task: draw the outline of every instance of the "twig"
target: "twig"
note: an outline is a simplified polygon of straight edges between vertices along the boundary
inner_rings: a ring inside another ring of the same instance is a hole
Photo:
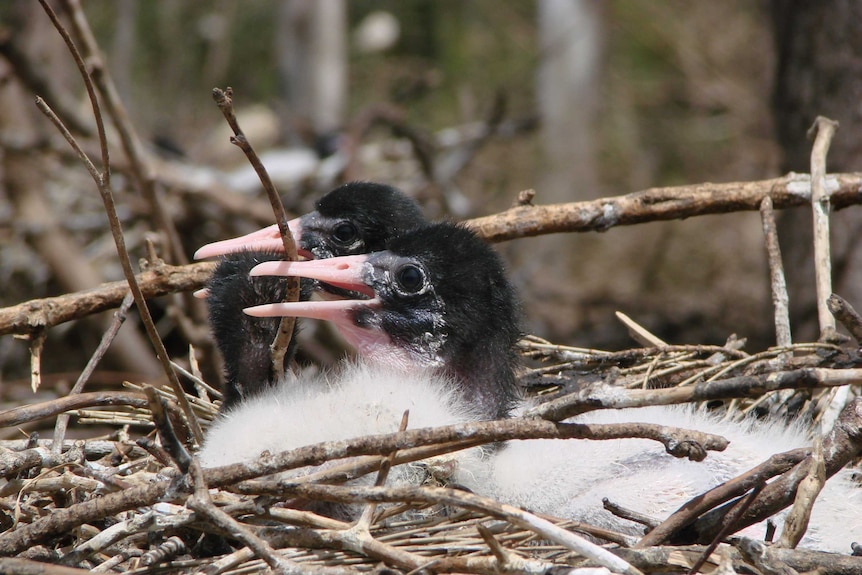
[[[626,426],[594,424],[586,425],[553,423],[548,421],[528,419],[479,422],[416,430],[316,444],[272,455],[265,454],[256,460],[205,470],[204,475],[210,487],[224,487],[240,481],[341,458],[372,454],[383,455],[410,447],[446,442],[494,442],[512,439],[563,439],[568,438],[615,439],[634,436],[667,442],[667,448],[693,439],[707,449],[723,449],[727,442],[720,437],[663,426],[640,424]],[[187,486],[166,480],[159,480],[64,508],[0,535],[0,555],[14,554],[83,523],[95,521],[122,511],[146,506],[165,499],[167,490],[171,486],[171,496],[177,498],[189,493]]]
[[[124,405],[139,408],[149,407],[146,397],[137,393],[105,391],[97,392],[81,393],[39,403],[21,406],[0,412],[0,428],[20,425],[29,422],[56,416],[63,412],[90,407]]]
[[[182,473],[187,473],[192,462],[191,457],[177,437],[172,425],[166,414],[167,401],[160,397],[153,386],[145,385],[144,389],[152,415],[153,423],[155,424],[161,444],[165,449]]]
[[[370,537],[369,529],[372,523],[373,517],[377,506],[374,502],[369,502],[356,522],[352,529],[358,537]],[[381,461],[379,469],[374,485],[379,486],[384,485],[395,460],[396,451],[394,451]],[[409,411],[405,411],[401,420],[398,431],[405,431],[408,425]]]
[[[776,346],[781,347],[791,346],[792,341],[788,306],[789,302],[779,242],[771,196],[766,196],[761,203],[760,212],[766,247],[771,281],[771,287],[776,337]]]
[[[799,573],[784,562],[769,553],[770,547],[762,542],[748,538],[744,538],[737,546],[740,555],[750,563],[757,570],[764,575],[799,575]],[[822,568],[818,568],[817,571],[822,571]]]
[[[85,575],[91,572],[89,569],[80,569],[58,565],[54,565],[20,558],[0,558],[0,571],[6,575]]]
[[[106,283],[92,289],[53,297],[30,300],[17,305],[0,309],[0,335],[34,333],[44,328],[51,327],[110,309],[118,307],[129,290],[129,283],[125,280]],[[189,291],[203,287],[210,276],[215,266],[213,262],[202,262],[184,266],[162,265],[143,271],[135,277],[145,298],[151,298],[181,291]]]
[[[829,310],[838,321],[849,331],[851,335],[856,341],[857,345],[862,345],[862,318],[850,304],[844,299],[833,293],[827,300],[827,305]]]
[[[156,512],[151,510],[117,523],[103,530],[98,534],[85,542],[79,545],[65,555],[62,560],[65,565],[73,565],[100,551],[122,539],[136,533],[146,530],[155,521]]]
[[[41,358],[47,336],[46,330],[41,330],[29,336],[30,344],[30,369],[31,389],[35,395],[41,384]]]
[[[602,502],[603,508],[616,516],[642,525],[650,529],[657,527],[659,523],[655,518],[622,506],[612,501],[608,497],[603,497]]]
[[[112,454],[117,453],[118,444],[113,441],[90,439],[83,444],[84,454],[87,459],[97,459]],[[29,440],[24,439],[20,440],[0,440],[0,450],[4,450],[19,451],[30,448],[27,444]],[[43,447],[52,449],[54,441],[51,439],[39,439],[33,447]],[[123,445],[127,449],[133,449],[134,453],[127,453],[131,457],[139,457],[145,455],[144,451],[138,449],[131,445]],[[73,441],[66,439],[62,445],[62,451],[66,451],[79,444],[79,441]]]
[[[215,506],[210,499],[207,486],[202,471],[198,462],[194,459],[190,464],[190,471],[194,487],[194,494],[187,500],[186,505],[197,513],[213,522],[213,524],[227,532],[233,537],[241,541],[270,566],[276,573],[300,575],[304,573],[312,573],[318,571],[314,569],[305,570],[295,563],[278,556],[274,549],[265,541],[256,536],[251,530],[241,524],[229,515]]]
[[[627,328],[631,337],[640,344],[649,347],[667,347],[668,345],[665,341],[653,334],[622,312],[616,311],[615,315]]]
[[[810,197],[810,177],[804,174],[792,174],[781,178],[743,183],[717,184],[708,183],[666,188],[656,188],[621,196],[575,203],[540,206],[525,206],[465,222],[481,237],[496,242],[551,233],[595,231],[618,225],[628,225],[717,213],[759,209],[762,201],[768,195],[772,198],[775,210],[804,205]],[[114,282],[87,292],[81,292],[58,297],[34,300],[0,310],[0,335],[34,332],[42,326],[51,326],[119,306],[127,287],[123,282]],[[214,266],[210,261],[183,266],[168,266],[139,274],[141,284],[148,298],[181,291],[191,291],[204,286]],[[832,207],[837,209],[862,203],[862,196],[858,192],[862,184],[862,174],[830,174],[826,179],[831,190]],[[610,221],[598,220],[596,214],[603,214],[603,206],[618,217]],[[80,310],[73,309],[73,304],[83,306]]]
[[[713,552],[721,542],[732,530],[737,519],[748,509],[759,492],[762,491],[764,484],[761,483],[756,486],[741,500],[734,505],[728,514],[728,520],[723,530],[718,533],[706,548],[701,556],[695,564],[689,569],[688,575],[695,575],[707,561]]]
[[[619,196],[572,203],[515,207],[498,214],[466,221],[467,225],[488,241],[499,242],[518,238],[565,232],[605,231],[613,227],[649,222],[687,218],[710,214],[759,210],[762,200],[769,194],[777,210],[810,204],[811,180],[808,174],[794,174],[769,180],[717,184],[707,183],[665,188],[654,188]],[[861,174],[832,174],[825,177],[825,183],[831,191],[832,207],[836,209],[862,203],[862,197],[858,192],[862,183]]]
[[[104,333],[99,345],[80,374],[68,395],[80,394],[89,378],[104,355],[121,327],[131,306],[135,302],[130,292],[125,297],[119,309],[114,315],[112,322],[108,330]],[[64,413],[57,416],[53,437],[54,444],[52,448],[55,453],[60,453],[69,419],[69,415]]]
[[[303,484],[296,486],[298,494],[306,497],[338,502],[371,501],[383,502],[414,501],[452,505],[481,512],[510,522],[521,527],[535,532],[544,538],[553,541],[598,563],[618,573],[633,575],[641,575],[640,571],[603,548],[571,532],[561,528],[547,520],[512,506],[500,503],[488,498],[448,488],[414,487],[373,487]]]
[[[232,88],[228,87],[225,91],[213,88],[213,98],[234,133],[231,142],[239,147],[245,154],[260,179],[272,207],[281,237],[287,261],[294,261],[298,259],[296,243],[289,228],[285,211],[277,191],[265,168],[240,127],[233,110],[232,97]],[[285,316],[280,319],[276,337],[271,345],[272,372],[278,380],[284,377],[284,360],[294,329],[296,317]],[[299,278],[288,276],[285,302],[298,302],[300,286]]]
[[[806,457],[809,451],[802,449],[798,449],[789,452],[773,455],[766,461],[737,477],[725,482],[687,502],[656,527],[644,536],[634,547],[644,548],[665,543],[676,533],[699,516],[713,508],[756,488],[775,476],[786,472]]]
[[[696,401],[704,401],[745,397],[758,397],[768,392],[783,389],[808,389],[820,387],[835,387],[862,383],[862,369],[803,368],[798,370],[773,372],[767,374],[733,377],[727,379],[696,383],[688,386],[665,389],[645,390],[641,389],[623,390],[617,388],[593,387],[546,402],[527,411],[525,415],[536,416],[555,421],[561,421],[567,418],[600,408],[620,408],[678,404]]]
[[[199,423],[193,413],[179,381],[170,364],[170,359],[153,321],[140,288],[136,282],[129,255],[126,249],[122,228],[116,209],[111,185],[108,148],[98,100],[96,96],[90,74],[79,52],[67,32],[46,0],[39,0],[41,5],[64,40],[77,65],[86,86],[96,121],[102,155],[102,171],[98,170],[62,122],[41,98],[37,98],[37,106],[52,122],[76,152],[95,182],[103,201],[118,254],[125,276],[133,295],[143,324],[165,372],[176,393],[179,404],[186,416],[194,438],[201,443],[203,439],[203,434]]]
[[[815,271],[818,316],[821,340],[831,335],[835,329],[835,320],[829,311],[826,302],[832,291],[830,240],[829,218],[830,206],[830,190],[827,186],[826,177],[826,159],[832,138],[838,126],[837,122],[819,115],[809,131],[809,137],[815,136],[811,154],[811,202],[813,213],[813,227]]]
[[[81,461],[83,457],[83,451],[81,445],[77,445],[65,453],[56,455],[47,448],[43,447],[36,447],[20,452],[8,452],[0,454],[0,476],[5,478],[28,469],[60,466]]]
[[[819,572],[831,574],[858,575],[862,572],[858,557],[826,552],[781,549],[773,546],[764,546],[764,559],[771,564],[785,563],[800,572]],[[641,549],[617,548],[613,552],[645,571],[656,573],[668,572],[669,567],[681,567],[690,568],[697,556],[701,555],[704,546],[655,546]],[[737,573],[751,571],[750,562],[737,549],[723,545],[710,561],[718,563],[719,555],[723,555],[732,560]]]
[[[780,547],[795,548],[801,540],[807,529],[813,507],[816,499],[823,487],[826,480],[825,461],[823,453],[823,443],[820,439],[816,441],[810,457],[805,464],[805,476],[800,483],[791,510],[784,521],[784,528],[777,544]]]

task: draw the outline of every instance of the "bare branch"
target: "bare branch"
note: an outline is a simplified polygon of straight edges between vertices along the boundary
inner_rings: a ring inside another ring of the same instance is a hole
[[[118,281],[104,284],[90,290],[71,293],[60,296],[32,300],[5,308],[0,308],[0,336],[8,334],[28,334],[120,306],[125,295],[129,290],[128,281]],[[151,298],[181,291],[190,291],[203,287],[211,274],[215,264],[208,261],[184,266],[158,265],[135,276],[144,297]]]
[[[789,301],[786,284],[772,201],[771,196],[766,196],[761,203],[760,209],[762,225],[765,239],[771,282],[771,286],[777,346],[782,347],[790,346],[792,341],[788,305]]]
[[[862,383],[862,369],[803,368],[798,370],[774,372],[758,375],[750,375],[697,383],[688,386],[665,389],[648,389],[622,390],[617,388],[593,387],[543,403],[529,410],[525,415],[537,416],[554,421],[558,421],[600,408],[622,408],[677,404],[695,401],[702,401],[748,397],[758,397],[768,392],[783,389],[805,389],[821,387],[836,387]]]
[[[295,262],[298,258],[296,244],[288,225],[286,214],[280,197],[268,173],[240,127],[234,113],[232,101],[232,90],[229,86],[225,92],[217,88],[213,89],[213,97],[235,135],[231,141],[243,151],[260,179],[271,205],[281,237],[287,260]],[[276,336],[271,345],[271,358],[273,372],[278,379],[284,377],[284,360],[294,329],[296,318],[291,316],[283,316],[280,321]],[[290,276],[287,280],[287,289],[284,302],[295,302],[299,300],[300,279]]]
[[[830,237],[829,215],[831,191],[827,184],[826,159],[832,138],[838,126],[836,122],[819,115],[809,132],[809,136],[815,134],[815,139],[811,154],[811,202],[813,213],[813,227],[815,271],[818,315],[821,339],[831,336],[835,329],[835,320],[829,311],[826,302],[832,292]]]
[[[137,283],[126,246],[121,224],[117,213],[110,181],[110,173],[108,148],[98,100],[96,96],[91,77],[78,51],[67,32],[46,0],[40,0],[40,3],[65,41],[75,60],[86,86],[97,123],[100,147],[102,151],[103,171],[99,172],[95,168],[69,131],[46,105],[41,106],[70,144],[76,149],[93,177],[103,201],[110,227],[126,280],[132,293],[143,324],[164,370],[175,392],[177,399],[187,418],[196,441],[202,442],[203,434],[199,424],[184,393],[176,374],[170,364],[170,359],[153,321],[144,297]],[[75,0],[66,0],[71,4]]]
[[[836,294],[831,294],[827,300],[828,309],[835,317],[850,333],[859,345],[862,345],[862,318],[848,302]]]
[[[688,218],[701,215],[758,210],[765,196],[770,195],[776,209],[807,205],[810,200],[811,181],[808,175],[791,173],[784,177],[761,181],[718,184],[707,183],[663,188],[653,188],[625,195],[587,201],[559,204],[515,207],[498,214],[469,220],[467,224],[481,236],[493,243],[524,237],[567,232],[605,231],[613,227],[658,221]],[[831,174],[825,178],[825,184],[831,191],[832,206],[837,209],[862,203],[862,174]]]
[[[124,298],[119,310],[114,314],[114,318],[108,330],[104,333],[99,345],[80,374],[68,395],[80,394],[89,378],[113,341],[126,318],[127,313],[135,301],[129,292]],[[55,453],[60,453],[69,419],[69,414],[60,414],[57,418],[54,431],[52,448]]]

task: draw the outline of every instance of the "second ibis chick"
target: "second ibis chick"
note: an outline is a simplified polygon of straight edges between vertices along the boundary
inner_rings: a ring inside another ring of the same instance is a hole
[[[283,258],[284,250],[277,226],[273,225],[248,235],[203,246],[195,254],[196,258],[223,256],[206,289],[210,313],[210,322],[216,344],[223,356],[225,365],[225,387],[223,395],[222,411],[233,408],[246,397],[250,397],[275,384],[270,357],[270,346],[276,334],[279,319],[253,319],[243,313],[241,309],[265,302],[282,301],[286,293],[286,280],[274,277],[249,278],[248,273],[256,264]],[[388,240],[424,224],[425,219],[417,203],[397,189],[386,185],[368,182],[351,182],[329,192],[316,203],[314,211],[288,222],[300,255],[309,259],[334,257],[382,250]],[[300,300],[308,300],[314,286],[312,280],[302,280]],[[296,353],[295,330],[285,357],[285,370]],[[338,295],[344,292],[328,286],[328,291]]]

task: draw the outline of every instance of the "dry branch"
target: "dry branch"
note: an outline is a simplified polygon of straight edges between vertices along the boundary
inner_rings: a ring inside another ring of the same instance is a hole
[[[233,90],[229,87],[224,91],[217,88],[213,89],[213,98],[224,116],[234,134],[230,141],[243,151],[259,178],[272,207],[287,261],[294,261],[298,259],[297,246],[289,227],[287,217],[280,197],[265,167],[240,127],[233,108]],[[284,361],[296,323],[296,318],[292,316],[285,316],[280,319],[276,335],[270,347],[271,354],[272,372],[279,379],[284,376]],[[289,276],[286,280],[287,287],[284,302],[295,302],[299,301],[300,287],[299,278]]]
[[[54,297],[31,300],[17,305],[0,309],[0,336],[10,334],[29,334],[73,320],[118,307],[129,289],[127,281],[117,281],[104,284],[92,289]],[[212,262],[203,262],[184,266],[159,265],[144,271],[136,276],[143,295],[147,299],[181,291],[190,291],[199,289],[205,285],[215,266]]]
[[[836,294],[831,294],[827,300],[827,305],[830,311],[835,317],[850,333],[852,337],[856,340],[857,344],[862,345],[862,318],[848,302]]]
[[[862,453],[862,398],[857,398],[842,411],[833,429],[824,441],[823,451],[826,458],[825,465],[825,474],[828,479],[842,468],[852,459]],[[741,528],[764,520],[779,510],[791,504],[799,484],[804,480],[814,455],[810,454],[796,466],[793,470],[767,485],[754,501],[736,527]],[[692,532],[697,534],[699,541],[710,540],[725,527],[724,509],[718,508],[704,515],[692,525]]]
[[[657,425],[637,424],[623,426],[596,424],[583,425],[553,423],[546,420],[522,419],[481,422],[413,430],[403,432],[316,444],[273,455],[264,454],[258,460],[204,470],[204,478],[208,486],[218,488],[234,484],[240,481],[341,458],[362,455],[387,455],[393,451],[445,442],[467,442],[480,441],[487,443],[512,439],[572,438],[589,439],[618,439],[624,437],[639,437],[661,441],[669,451],[684,445],[700,444],[701,448],[722,450],[727,440],[713,435]],[[63,533],[81,524],[99,520],[117,513],[154,504],[167,498],[180,501],[193,493],[187,482],[161,480],[56,510],[51,514],[0,535],[0,556],[11,555]],[[82,394],[69,399],[76,400],[91,394]],[[293,485],[294,494],[300,495]]]
[[[622,196],[567,204],[516,207],[501,213],[467,221],[477,234],[491,241],[503,241],[524,237],[563,232],[604,231],[614,226],[693,217],[700,215],[760,209],[761,202],[769,194],[776,209],[806,205],[810,197],[810,178],[804,174],[790,174],[781,178],[746,183],[708,184],[651,189]],[[121,281],[83,292],[27,302],[0,310],[0,334],[27,333],[119,306],[125,291]],[[199,263],[186,266],[167,266],[142,273],[139,277],[145,298],[198,289],[204,285],[214,265],[210,263]],[[862,174],[830,174],[826,179],[826,185],[833,190],[830,197],[833,207],[837,209],[862,203]],[[598,217],[602,214],[614,215],[614,218]]]
[[[779,241],[772,200],[770,196],[766,196],[761,203],[760,210],[770,273],[770,282],[774,312],[774,318],[776,337],[776,345],[780,347],[786,347],[792,344],[789,310],[789,301]]]
[[[707,183],[676,187],[654,188],[621,196],[562,204],[515,207],[498,214],[469,220],[467,224],[481,236],[493,242],[553,233],[570,232],[605,231],[613,227],[658,221],[688,218],[703,215],[758,210],[764,198],[769,194],[776,210],[809,204],[811,195],[811,178],[806,174],[791,173],[783,177],[760,181],[717,184]],[[824,184],[831,192],[832,206],[837,209],[862,203],[862,173],[831,174],[825,178]]]
[[[788,565],[800,573],[820,572],[841,575],[862,575],[862,564],[858,557],[813,551],[794,550],[766,547],[764,554],[767,563],[780,563]],[[668,572],[668,567],[688,570],[705,549],[703,546],[668,546],[632,549],[618,548],[614,552],[642,570],[653,572]],[[751,568],[739,551],[729,546],[722,545],[714,554],[710,561],[718,562],[722,556],[729,558],[737,572],[748,572]]]
[[[741,376],[693,384],[689,386],[666,389],[628,390],[589,387],[583,391],[546,402],[529,410],[526,415],[533,415],[554,421],[558,421],[596,409],[607,408],[617,409],[653,405],[666,405],[746,397],[756,398],[768,392],[783,389],[809,389],[821,387],[835,387],[862,383],[862,369],[805,368],[800,370],[775,372],[758,375]]]
[[[827,185],[826,158],[834,133],[839,125],[835,122],[819,115],[808,133],[815,138],[811,154],[811,203],[812,209],[816,291],[818,316],[821,340],[834,333],[835,320],[829,311],[826,302],[832,291],[830,233],[829,214],[831,210],[831,188]]]

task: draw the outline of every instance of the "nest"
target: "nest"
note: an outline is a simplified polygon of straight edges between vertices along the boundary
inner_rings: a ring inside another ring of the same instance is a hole
[[[819,464],[834,469],[850,464],[862,449],[862,400],[851,396],[862,379],[856,347],[825,329],[821,343],[789,345],[779,329],[790,321],[777,322],[780,347],[756,354],[745,353],[737,340],[722,346],[669,346],[630,321],[630,329],[642,348],[613,352],[568,348],[535,338],[524,339],[520,349],[533,366],[520,374],[524,388],[544,400],[526,417],[352,439],[263,455],[251,463],[202,470],[194,456],[194,446],[218,410],[218,394],[195,373],[185,374],[195,392],[186,394],[176,380],[170,388],[134,387],[121,391],[74,391],[64,397],[0,412],[0,427],[55,421],[53,440],[3,441],[0,465],[4,482],[0,488],[0,571],[7,573],[248,573],[266,570],[282,573],[548,573],[601,565],[602,573],[708,572],[716,569],[773,574],[815,570],[827,573],[860,573],[860,558],[771,547],[720,531],[693,545],[674,545],[674,539],[683,525],[695,525],[708,509],[683,508],[668,518],[644,517],[609,503],[614,512],[651,527],[642,538],[532,513],[442,484],[389,488],[385,479],[390,465],[437,457],[468,447],[519,438],[650,438],[678,457],[698,458],[723,444],[714,436],[647,425],[589,426],[556,423],[594,409],[694,402],[732,417],[806,417],[827,434],[828,450],[800,450],[776,456],[746,473],[740,481],[760,485],[775,476],[794,488],[769,500],[766,487],[733,495],[728,483],[710,491],[713,507],[734,499],[775,512],[790,503],[801,527],[814,497],[788,498]],[[810,203],[814,209],[819,309],[829,292],[828,210],[860,203],[858,174],[832,175],[833,189],[826,194],[825,156],[834,126],[820,118],[810,177],[796,174],[761,182],[647,190],[642,193],[559,206],[532,206],[527,192],[509,212],[467,222],[478,235],[493,242],[550,232],[604,230],[616,225],[761,208],[767,235],[777,317],[787,314],[772,209]],[[175,377],[143,298],[201,288],[212,265],[163,266],[152,253],[149,269],[135,278],[125,249],[117,249],[127,280],[93,290],[0,310],[1,332],[31,335],[33,371],[36,376],[45,329],[119,305],[130,285],[167,373]],[[78,4],[69,2],[74,31],[70,35],[46,2],[43,7],[67,44],[90,91],[97,122],[103,121],[99,100],[108,108],[118,131],[134,142],[135,135],[112,93],[90,77],[91,68],[108,75],[100,55]],[[40,98],[36,103],[84,160],[102,196],[115,242],[122,235],[109,178],[94,165],[62,119]],[[315,511],[319,503],[360,506],[359,519],[349,523]],[[346,458],[352,462],[284,480],[272,479],[279,472]],[[255,168],[250,146],[229,109],[230,92],[217,92],[220,106]],[[862,341],[862,320],[837,299],[837,315],[858,341]],[[176,232],[150,181],[149,210],[163,216],[165,238]],[[129,153],[132,177],[154,172],[148,159]],[[65,439],[69,414],[76,414],[74,430],[82,439]],[[361,473],[376,476],[375,486],[350,483]],[[107,159],[107,142],[100,130],[100,144]],[[125,298],[120,315],[128,311],[132,298]]]
[[[49,440],[6,441],[0,461],[5,479],[2,496],[0,554],[62,565],[75,568],[114,573],[248,573],[266,570],[307,573],[422,572],[498,573],[503,572],[538,573],[609,563],[580,546],[581,537],[622,559],[617,572],[710,571],[720,565],[788,566],[803,571],[816,567],[837,572],[860,560],[852,557],[765,547],[758,553],[739,544],[673,546],[671,535],[643,548],[634,547],[635,537],[553,517],[537,516],[437,482],[409,488],[385,486],[387,466],[506,438],[548,436],[554,421],[591,409],[667,403],[670,394],[734,417],[808,418],[816,425],[833,425],[836,386],[858,378],[856,348],[828,343],[801,344],[748,355],[733,338],[724,346],[655,346],[612,352],[565,347],[529,336],[519,346],[530,367],[520,374],[523,388],[540,399],[534,412],[545,419],[525,418],[441,428],[427,432],[408,431],[263,455],[256,463],[202,471],[187,449],[194,435],[171,391],[128,385],[128,391],[82,393],[0,413],[3,426],[76,415],[76,430],[93,436],[56,446]],[[203,429],[218,412],[218,393],[190,373],[197,392],[186,397]],[[351,463],[280,482],[271,478],[273,472],[347,456],[357,457]],[[361,518],[350,523],[311,511],[321,501],[361,506]],[[843,397],[845,425],[840,429],[860,428],[860,404]],[[844,435],[829,457],[847,457],[859,451],[858,439]],[[666,445],[686,444],[708,449],[710,439],[696,436],[664,438]],[[362,473],[377,474],[377,487],[344,483]],[[663,518],[638,518],[632,510],[616,509],[618,514],[647,523],[655,532]],[[614,436],[638,435],[641,431],[623,426]],[[797,452],[787,469],[813,455]]]

